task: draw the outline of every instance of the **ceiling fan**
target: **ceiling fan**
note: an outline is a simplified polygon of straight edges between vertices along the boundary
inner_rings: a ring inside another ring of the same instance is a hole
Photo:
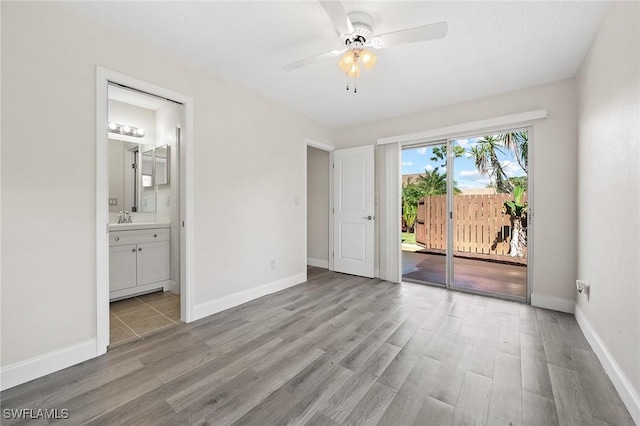
[[[283,66],[284,70],[291,71],[325,59],[334,58],[342,55],[338,65],[342,71],[346,73],[348,77],[357,78],[362,68],[368,70],[375,66],[377,59],[376,54],[365,48],[370,47],[378,49],[399,45],[443,38],[447,33],[448,28],[446,22],[441,22],[388,33],[375,35],[374,33],[372,17],[362,12],[354,12],[347,14],[342,4],[338,1],[329,1],[325,0],[319,2],[335,26],[345,46],[343,49],[330,51],[299,60]]]

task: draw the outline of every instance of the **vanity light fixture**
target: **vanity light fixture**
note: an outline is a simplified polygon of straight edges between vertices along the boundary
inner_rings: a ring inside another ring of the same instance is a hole
[[[110,122],[108,126],[109,132],[135,137],[143,137],[145,134],[144,129],[120,124],[114,122]]]

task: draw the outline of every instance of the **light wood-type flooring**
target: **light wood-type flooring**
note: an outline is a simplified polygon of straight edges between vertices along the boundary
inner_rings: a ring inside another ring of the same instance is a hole
[[[633,425],[632,420],[572,316],[506,301],[414,284],[401,285],[310,268],[308,282],[189,324],[177,325],[146,338],[119,346],[103,356],[3,392],[1,408],[67,408],[71,417],[61,424],[169,425],[287,425],[485,425]]]

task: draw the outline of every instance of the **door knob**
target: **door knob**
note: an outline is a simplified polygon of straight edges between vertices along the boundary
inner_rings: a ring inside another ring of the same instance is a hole
[[[363,219],[372,220],[373,220],[373,216],[372,215],[368,215],[370,216],[363,217]]]

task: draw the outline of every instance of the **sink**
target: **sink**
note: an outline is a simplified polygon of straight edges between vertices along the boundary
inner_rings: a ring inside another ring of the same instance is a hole
[[[135,230],[140,229],[163,228],[170,228],[170,222],[133,222],[131,223],[109,223],[109,231],[114,231]]]

